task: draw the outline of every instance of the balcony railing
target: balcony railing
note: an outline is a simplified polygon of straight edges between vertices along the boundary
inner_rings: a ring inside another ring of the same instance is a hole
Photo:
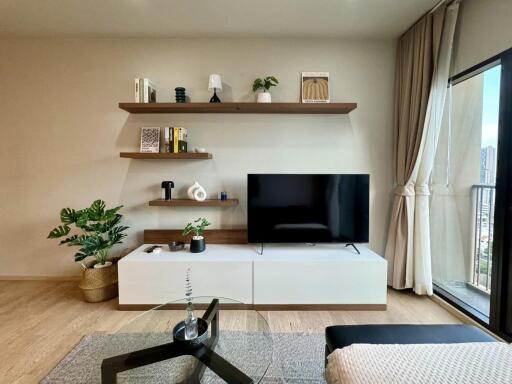
[[[472,272],[472,285],[487,292],[490,292],[491,285],[492,256],[495,200],[495,185],[472,185],[474,207],[474,238],[473,249]]]

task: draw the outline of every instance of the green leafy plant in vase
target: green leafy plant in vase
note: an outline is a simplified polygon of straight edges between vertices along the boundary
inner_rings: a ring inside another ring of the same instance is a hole
[[[259,78],[255,79],[252,86],[253,92],[257,92],[258,90],[262,90],[262,92],[258,93],[257,100],[258,103],[271,103],[271,96],[269,92],[270,88],[276,86],[280,83],[277,78],[273,76],[268,76],[264,78]]]
[[[205,218],[197,218],[193,223],[189,222],[184,229],[182,233],[183,236],[187,236],[191,233],[195,233],[191,240],[190,247],[190,252],[195,253],[199,253],[205,251],[205,245],[204,232],[205,228],[212,224]]]
[[[89,257],[95,258],[96,262],[93,268],[101,268],[112,265],[109,259],[110,251],[114,245],[122,243],[122,239],[126,237],[125,231],[129,227],[119,225],[122,219],[122,215],[118,213],[122,206],[120,206],[110,209],[106,209],[105,201],[97,200],[92,203],[90,207],[79,210],[75,210],[70,208],[65,208],[61,210],[60,215],[61,224],[55,228],[49,233],[48,238],[53,239],[65,238],[60,241],[59,245],[75,246],[80,247],[74,256],[75,262],[80,262],[84,269],[88,268],[83,261]]]
[[[83,268],[82,279],[79,284],[86,302],[98,302],[108,300],[117,296],[118,292],[117,273],[117,264],[109,260],[110,252],[114,245],[122,243],[122,239],[126,237],[125,231],[128,227],[120,225],[123,216],[118,213],[122,205],[108,210],[104,201],[96,200],[87,208],[76,210],[69,208],[62,209],[60,213],[61,224],[55,228],[49,233],[48,238],[53,239],[63,238],[59,244],[80,247],[74,256],[75,261],[80,263]],[[92,263],[87,262],[86,259],[92,259]]]

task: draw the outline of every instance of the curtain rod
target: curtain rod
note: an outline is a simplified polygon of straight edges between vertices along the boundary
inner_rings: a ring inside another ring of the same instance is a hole
[[[403,36],[406,33],[420,20],[427,15],[428,15],[434,12],[444,3],[447,3],[447,7],[448,6],[455,3],[459,3],[462,1],[460,0],[440,0],[433,8],[426,12],[422,15],[399,36],[399,38]]]
[[[431,10],[426,13],[425,14],[425,15],[428,14],[435,12],[435,10],[441,6],[442,4],[446,2],[446,0],[440,0]]]

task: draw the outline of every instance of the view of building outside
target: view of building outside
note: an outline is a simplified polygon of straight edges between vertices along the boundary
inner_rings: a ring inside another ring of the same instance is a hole
[[[474,249],[475,255],[473,269],[473,285],[490,292],[491,284],[492,254],[495,198],[496,171],[497,165],[498,120],[499,116],[499,99],[501,67],[497,66],[484,72],[482,127],[482,134],[480,158],[480,184],[474,187],[476,195],[475,220],[475,240]]]

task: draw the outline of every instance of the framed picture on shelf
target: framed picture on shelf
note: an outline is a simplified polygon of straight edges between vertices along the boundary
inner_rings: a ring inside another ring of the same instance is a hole
[[[160,127],[141,127],[141,136],[140,153],[156,153],[160,152]]]
[[[302,72],[301,83],[301,99],[302,103],[330,103],[329,78],[329,72]]]

